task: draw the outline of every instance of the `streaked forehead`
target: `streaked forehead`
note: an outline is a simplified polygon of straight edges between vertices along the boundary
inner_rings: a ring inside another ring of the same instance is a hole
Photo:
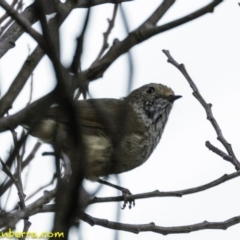
[[[160,84],[151,84],[149,85],[155,87],[155,88],[158,92],[160,94],[164,96],[167,96],[174,95],[174,93],[172,89],[164,85]]]

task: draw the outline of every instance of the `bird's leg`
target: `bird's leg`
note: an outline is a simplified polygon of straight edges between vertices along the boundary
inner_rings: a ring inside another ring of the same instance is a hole
[[[125,197],[130,196],[132,195],[130,191],[127,189],[117,185],[111,183],[103,180],[102,179],[98,179],[98,182],[105,185],[112,187],[121,191],[124,199],[124,203],[123,207],[120,208],[124,209],[125,208],[127,204],[129,204],[129,208],[130,210],[132,206],[135,206],[135,201],[133,200],[127,200],[127,198]]]

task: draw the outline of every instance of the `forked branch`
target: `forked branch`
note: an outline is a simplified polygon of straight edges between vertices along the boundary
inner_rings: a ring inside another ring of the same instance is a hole
[[[224,137],[221,129],[213,115],[212,110],[212,104],[206,102],[205,100],[200,93],[200,92],[197,87],[193,80],[192,80],[185,67],[184,64],[180,64],[173,58],[168,50],[163,50],[163,51],[168,58],[168,62],[170,63],[178,69],[184,76],[190,85],[191,89],[192,87],[194,97],[198,100],[205,110],[206,112],[207,118],[211,123],[217,135],[217,138],[222,144],[226,150],[229,156],[228,158],[226,153],[225,158],[226,160],[226,158],[235,166],[236,170],[240,170],[240,164],[235,155],[231,146]],[[214,152],[216,153],[217,148],[210,144],[206,143],[208,148]],[[220,149],[219,152],[221,151]]]

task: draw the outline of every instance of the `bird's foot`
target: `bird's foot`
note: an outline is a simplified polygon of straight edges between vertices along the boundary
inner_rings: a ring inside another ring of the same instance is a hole
[[[129,196],[132,196],[132,193],[127,189],[117,185],[111,183],[101,179],[98,179],[98,181],[99,183],[107,185],[116,189],[117,189],[122,192],[122,194],[124,201],[123,207],[120,208],[122,209],[126,209],[124,208],[128,205],[127,204],[129,205],[129,209],[131,209],[133,205],[134,207],[135,205],[135,200],[133,199],[128,199]]]
[[[130,209],[135,206],[135,200],[133,199],[129,199],[128,201],[127,197],[130,196],[132,196],[132,194],[128,189],[124,188],[122,188],[121,191],[122,191],[122,195],[124,200],[124,203],[122,207],[121,208],[122,210],[125,209],[125,208],[128,204],[129,208]]]

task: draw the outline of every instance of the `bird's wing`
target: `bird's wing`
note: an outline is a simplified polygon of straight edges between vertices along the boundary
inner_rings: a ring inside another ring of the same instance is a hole
[[[104,129],[109,128],[113,124],[118,124],[121,118],[123,106],[123,100],[111,99],[91,99],[87,100],[81,100],[77,102],[75,108],[73,108],[73,113],[69,112],[58,106],[50,108],[50,109],[47,115],[47,118],[66,125],[72,125],[75,117],[79,125],[83,127],[91,128]]]

